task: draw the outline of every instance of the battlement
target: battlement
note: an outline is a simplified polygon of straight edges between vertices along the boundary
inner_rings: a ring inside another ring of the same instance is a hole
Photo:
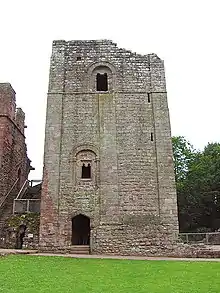
[[[2,91],[3,92],[8,92],[6,93],[10,92],[15,95],[16,93],[10,83],[0,83],[0,95]]]
[[[15,95],[16,94],[10,83],[0,83],[0,115],[4,115],[9,117],[12,120],[16,119],[15,118],[16,100]]]
[[[11,120],[20,131],[22,133],[24,133],[25,123],[25,114],[21,108],[16,108],[16,93],[10,83],[0,83],[0,116],[5,117],[6,117]]]

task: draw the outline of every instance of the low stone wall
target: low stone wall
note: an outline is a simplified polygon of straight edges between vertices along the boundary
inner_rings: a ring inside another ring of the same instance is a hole
[[[184,258],[220,258],[220,250],[213,250],[206,246],[197,245],[193,245],[179,244],[178,245],[170,247],[158,247],[154,246],[147,249],[144,254],[140,254],[134,253],[131,254],[127,253],[93,253],[91,254],[98,255],[107,255],[122,256],[153,257],[161,257]],[[49,253],[69,254],[73,253],[73,251],[71,247],[65,247],[61,248],[57,247],[39,247],[38,251],[40,252]]]
[[[16,215],[12,215],[7,221],[2,231],[1,232],[0,243],[0,247],[3,248],[17,248],[18,236],[19,228],[22,226],[26,227],[25,228],[25,234],[23,238],[23,248],[30,249],[34,249],[38,248],[39,238],[39,224],[40,218],[39,214],[31,213],[26,213],[28,214]]]

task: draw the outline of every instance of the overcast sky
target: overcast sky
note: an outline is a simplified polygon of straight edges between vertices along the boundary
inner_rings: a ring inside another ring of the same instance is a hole
[[[220,105],[220,75],[219,71],[220,65],[220,0],[208,0],[178,0],[138,0],[134,1],[114,0],[107,1],[99,0],[66,0],[54,1],[1,0],[0,11],[0,82],[10,82],[16,92],[17,106],[22,107],[26,114],[26,123],[28,127],[26,131],[28,154],[36,170],[31,173],[31,179],[40,179],[42,175],[46,102],[52,41],[56,39],[74,40],[79,39],[112,39],[120,47],[144,54],[155,53],[165,61],[168,96],[172,130],[172,135],[184,135],[196,148],[201,149],[209,142],[216,141],[220,142],[220,117],[219,113]]]

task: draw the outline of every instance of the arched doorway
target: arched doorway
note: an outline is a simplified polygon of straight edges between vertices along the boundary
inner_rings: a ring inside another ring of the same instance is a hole
[[[72,245],[89,245],[90,241],[90,220],[88,217],[81,214],[72,218]]]

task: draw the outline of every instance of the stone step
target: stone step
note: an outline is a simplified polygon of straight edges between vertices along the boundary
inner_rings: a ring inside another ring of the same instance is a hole
[[[71,251],[68,253],[72,254],[81,255],[89,255],[90,254],[89,251]]]
[[[90,249],[89,245],[73,245],[75,246],[71,246],[70,249],[68,249],[70,253],[75,254],[88,254],[90,253]]]
[[[62,248],[50,249],[46,249],[42,247],[39,248],[39,252],[48,253],[68,254],[82,254],[86,255],[90,254],[90,246],[88,245],[72,245],[74,246],[70,246]]]
[[[71,248],[78,249],[79,248],[84,249],[88,249],[89,247],[89,245],[71,245]]]

